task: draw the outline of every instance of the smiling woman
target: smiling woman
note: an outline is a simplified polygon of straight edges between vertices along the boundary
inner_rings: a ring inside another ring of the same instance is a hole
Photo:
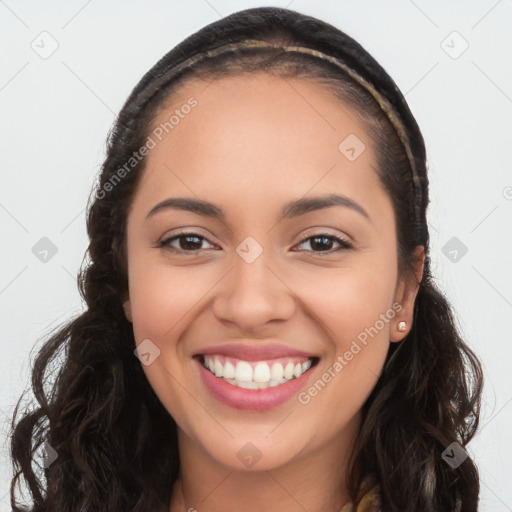
[[[457,333],[449,304],[435,285],[430,272],[426,159],[422,135],[401,93],[386,72],[358,43],[331,25],[290,10],[268,7],[241,11],[205,27],[165,55],[138,83],[119,114],[88,216],[89,262],[81,274],[80,289],[89,309],[57,332],[40,351],[34,370],[34,390],[40,406],[13,421],[12,452],[16,474],[11,487],[12,507],[17,511],[13,487],[23,474],[34,500],[33,512],[52,511],[215,512],[223,510],[338,511],[476,511],[479,491],[477,468],[464,449],[477,428],[482,380],[479,362]],[[62,346],[66,353],[51,395],[44,392],[47,368]],[[45,443],[44,482],[32,471],[33,447]]]

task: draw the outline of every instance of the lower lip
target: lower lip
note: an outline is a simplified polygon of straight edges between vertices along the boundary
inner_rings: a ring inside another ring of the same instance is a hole
[[[213,396],[223,403],[231,407],[238,409],[260,411],[268,410],[277,407],[285,402],[300,391],[305,385],[314,367],[312,367],[306,372],[299,377],[282,384],[264,389],[255,390],[242,388],[229,383],[214,375],[208,370],[203,365],[200,361],[194,358],[199,366],[201,376],[207,388]]]

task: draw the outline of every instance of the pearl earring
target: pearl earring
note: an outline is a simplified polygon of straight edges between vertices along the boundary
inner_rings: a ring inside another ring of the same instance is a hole
[[[404,321],[400,321],[398,324],[398,329],[400,332],[404,332],[406,329],[406,322]]]

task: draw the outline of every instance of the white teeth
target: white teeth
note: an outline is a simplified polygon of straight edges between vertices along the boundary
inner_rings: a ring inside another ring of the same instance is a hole
[[[240,382],[247,382],[252,381],[253,376],[253,372],[252,368],[249,363],[243,361],[239,361],[236,366],[235,373],[235,379]]]
[[[295,368],[294,364],[290,362],[291,363],[288,363],[284,369],[284,378],[288,380],[291,380],[293,376],[294,368]]]
[[[311,366],[312,363],[311,360],[308,360],[303,363],[302,364],[302,373],[306,372]]]
[[[248,389],[265,389],[268,387],[273,387],[286,382],[294,378],[298,378],[312,366],[311,358],[301,362],[293,361],[289,361],[290,358],[282,358],[278,361],[270,364],[265,361],[253,362],[252,364],[246,361],[230,359],[217,355],[211,356],[205,355],[203,361],[203,365],[213,374],[217,377],[221,378],[234,385]]]
[[[223,366],[220,362],[218,358],[216,357],[214,360],[214,371],[215,375],[219,377],[223,377]]]
[[[278,363],[274,363],[272,366],[271,373],[271,379],[275,381],[276,381],[283,378],[284,374],[284,370],[282,364]]]
[[[270,370],[268,364],[263,362],[259,362],[254,369],[254,373],[253,378],[254,381],[260,383],[268,383],[270,379]]]
[[[221,375],[225,378],[235,378],[235,367],[231,362],[227,361],[224,366],[223,371],[223,375]]]
[[[251,381],[243,382],[245,381],[238,381],[237,383],[239,387],[247,389],[258,389],[258,383]]]
[[[269,387],[274,387],[289,381],[283,379],[277,381],[272,379],[268,382],[259,383],[252,381],[248,382],[238,381],[235,379],[222,379],[231,384],[242,388],[249,389],[265,389]]]

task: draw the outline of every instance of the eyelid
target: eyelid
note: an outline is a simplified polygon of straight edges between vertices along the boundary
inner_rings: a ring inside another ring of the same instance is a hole
[[[329,228],[321,226],[314,226],[305,230],[303,235],[301,235],[302,242],[305,238],[324,235],[341,239],[347,243],[355,246],[355,242],[351,236],[344,232],[337,231],[332,228]]]

